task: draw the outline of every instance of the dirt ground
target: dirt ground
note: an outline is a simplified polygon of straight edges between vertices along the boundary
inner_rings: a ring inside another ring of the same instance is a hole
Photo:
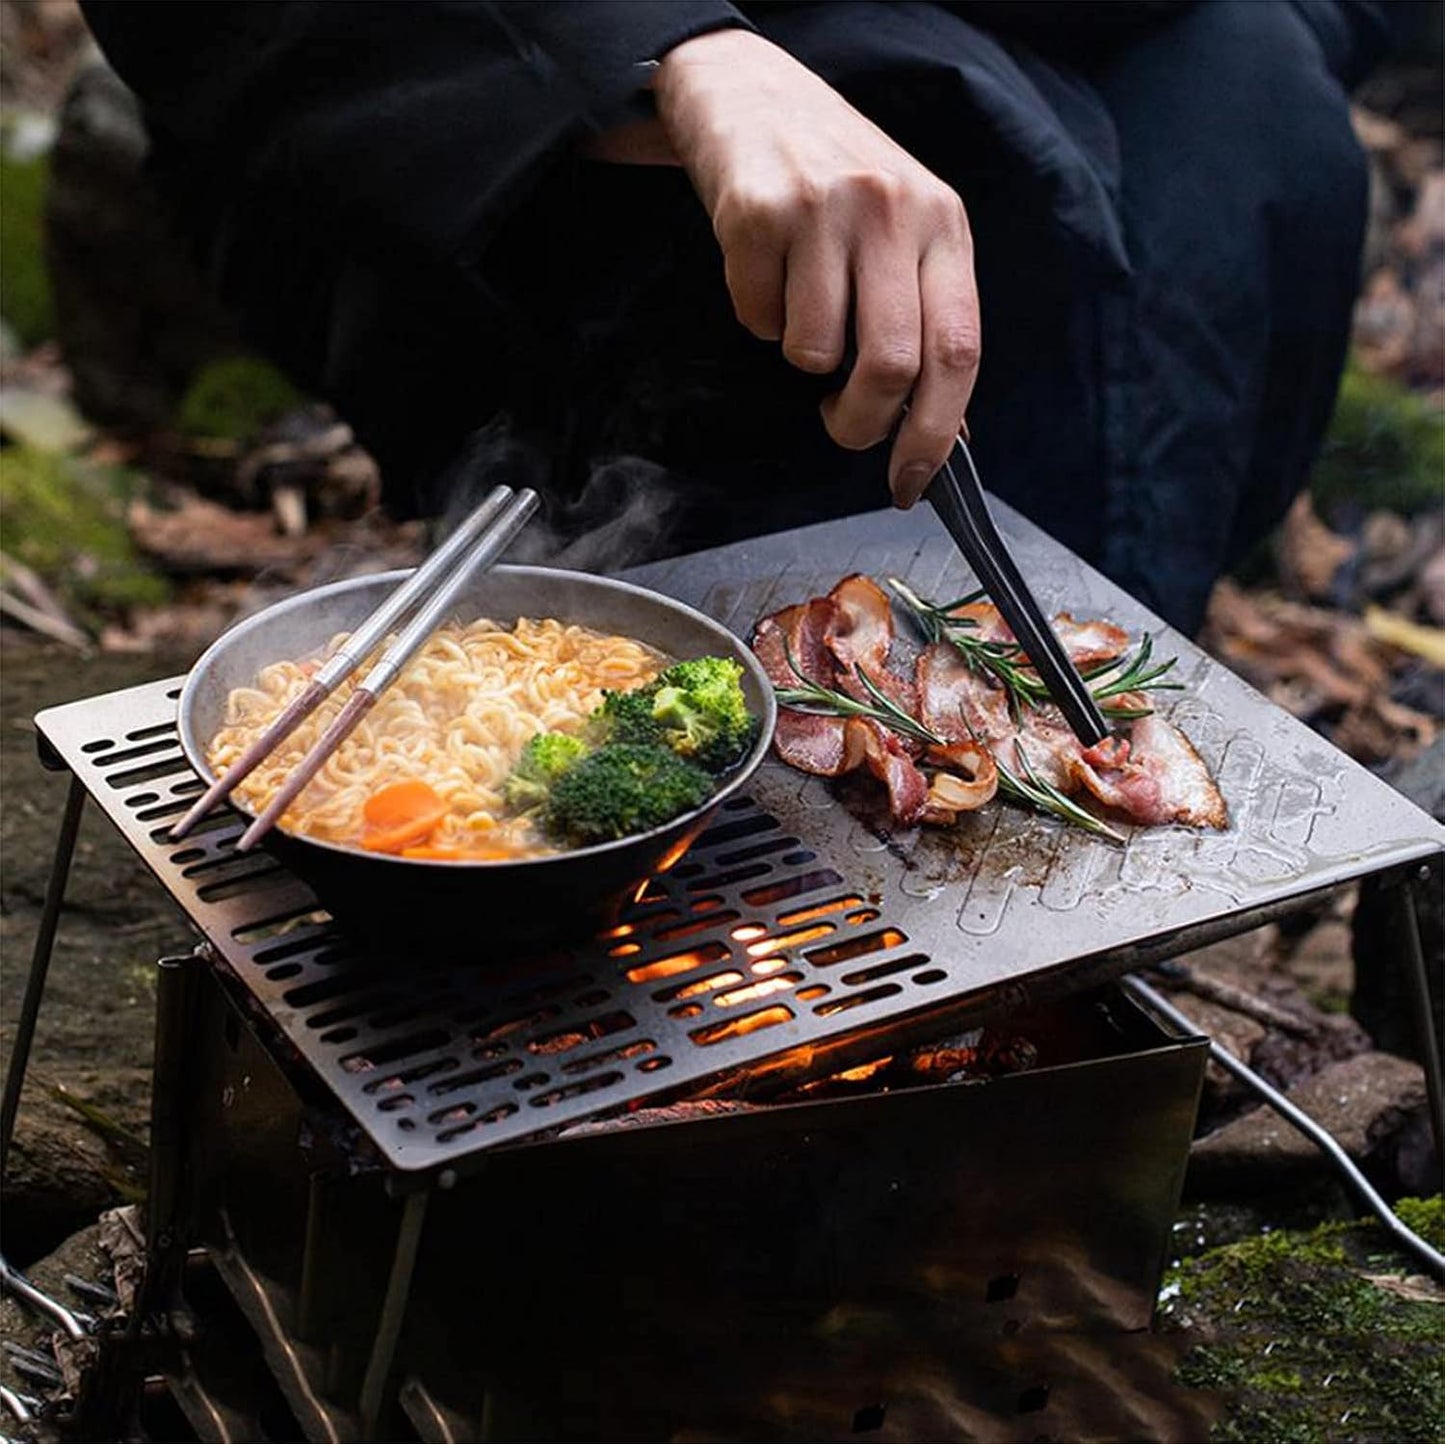
[[[83,821],[33,1055],[39,1067],[131,1064],[146,1068],[150,1061],[153,989],[150,965],[163,953],[188,946],[187,925],[118,835],[92,810]],[[0,987],[5,995],[6,1049],[28,968],[66,793],[66,775],[46,771],[38,761],[32,717],[46,707],[184,671],[189,659],[102,655],[79,661],[57,649],[14,646],[0,657],[0,842],[6,864],[0,880]]]
[[[190,946],[188,925],[116,834],[92,808],[83,821],[31,1059],[17,1132],[16,1174],[44,1173],[49,1183],[7,1216],[7,1252],[21,1264],[63,1237],[118,1185],[125,1192],[124,1162],[105,1146],[95,1129],[58,1098],[58,1088],[89,1103],[128,1135],[145,1134],[153,1025],[153,966],[155,958]],[[46,771],[38,761],[32,716],[45,707],[184,670],[187,659],[98,655],[87,660],[47,646],[7,645],[0,662],[0,900],[0,1066],[7,1066],[66,793],[66,777]]]

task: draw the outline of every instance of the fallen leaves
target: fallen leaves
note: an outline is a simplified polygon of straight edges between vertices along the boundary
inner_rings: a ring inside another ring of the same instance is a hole
[[[1403,635],[1418,643],[1438,645],[1445,635],[1396,616],[1381,629],[1352,614],[1291,601],[1275,595],[1247,593],[1229,578],[1220,582],[1212,596],[1203,639],[1207,648],[1276,703],[1324,731],[1339,746],[1367,764],[1396,756],[1408,758],[1431,743],[1439,730],[1438,719],[1392,698],[1392,686],[1417,648],[1401,649],[1396,640]]]

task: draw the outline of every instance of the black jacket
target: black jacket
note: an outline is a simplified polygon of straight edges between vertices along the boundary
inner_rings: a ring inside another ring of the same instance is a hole
[[[285,0],[81,0],[109,60],[143,100],[159,176],[196,238],[215,279],[260,342],[306,384],[333,399],[382,458],[392,500],[405,511],[466,430],[499,406],[515,413],[537,395],[555,412],[592,384],[600,352],[586,345],[559,369],[557,350],[606,327],[613,272],[591,275],[586,299],[548,311],[553,291],[570,295],[572,258],[617,229],[615,266],[666,265],[682,230],[703,248],[706,222],[679,178],[629,177],[604,190],[577,176],[577,140],[645,109],[645,63],[688,37],[723,26],[754,26],[828,80],[978,207],[980,283],[985,303],[985,382],[1011,391],[1051,342],[1043,334],[1012,372],[1006,358],[1014,271],[1096,294],[1127,283],[1136,262],[1121,191],[1119,123],[1094,78],[1195,13],[1194,0],[969,0],[948,4],[855,0],[839,4],[658,0]],[[1373,60],[1386,37],[1379,4],[1366,0],[1247,0],[1259,11],[1288,11],[1302,62],[1347,83]],[[637,204],[630,231],[605,212],[632,188]],[[1057,471],[1049,460],[1026,461],[1027,424],[1009,450],[1018,467]],[[1103,556],[1098,537],[1054,526],[1090,556]],[[596,438],[596,415],[621,403],[607,394],[576,427]],[[1060,329],[1051,314],[1021,324],[1051,335]],[[656,344],[672,343],[663,315]]]

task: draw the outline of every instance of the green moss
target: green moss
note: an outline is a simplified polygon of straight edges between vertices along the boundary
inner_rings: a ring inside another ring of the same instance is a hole
[[[1439,506],[1445,490],[1445,413],[1421,396],[1390,379],[1370,375],[1352,366],[1346,371],[1324,444],[1311,476],[1311,491],[1323,512],[1340,502],[1354,501],[1369,509],[1389,509],[1409,514]]]
[[[1439,1347],[1445,1314],[1439,1302],[1402,1297],[1365,1276],[1409,1272],[1412,1265],[1392,1250],[1385,1231],[1369,1223],[1330,1223],[1305,1232],[1279,1231],[1212,1250],[1172,1270],[1164,1319],[1198,1334],[1202,1341],[1184,1360],[1178,1378],[1187,1385],[1224,1391],[1232,1400],[1211,1438],[1228,1441],[1279,1441],[1284,1444],[1343,1439],[1437,1440],[1445,1413],[1445,1357]],[[1402,1201],[1398,1211],[1407,1225],[1438,1243],[1445,1230],[1445,1204],[1438,1198]]]
[[[169,593],[165,581],[147,568],[134,553],[124,519],[125,504],[139,483],[135,477],[119,468],[98,467],[58,454],[17,445],[0,450],[0,550],[34,570],[49,584],[77,621],[92,625],[108,614],[134,606],[161,603]]]
[[[281,372],[264,360],[250,356],[231,356],[207,363],[196,373],[179,405],[175,425],[189,436],[246,443],[263,427],[303,402],[304,398]]]
[[[1435,1195],[1425,1199],[1407,1198],[1399,1200],[1395,1207],[1397,1215],[1406,1226],[1429,1242],[1438,1249],[1445,1250],[1445,1196]]]
[[[11,324],[24,347],[31,347],[53,335],[53,302],[44,251],[44,202],[48,181],[48,163],[45,157],[20,162],[0,154],[0,314]]]

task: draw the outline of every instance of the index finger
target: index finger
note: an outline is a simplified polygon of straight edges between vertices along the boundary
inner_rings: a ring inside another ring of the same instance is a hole
[[[896,437],[890,458],[889,479],[896,505],[907,508],[917,501],[945,459],[964,424],[965,412],[978,375],[981,351],[978,301],[970,255],[965,248],[935,246],[925,253],[919,272],[923,319],[922,364],[909,409]]]

